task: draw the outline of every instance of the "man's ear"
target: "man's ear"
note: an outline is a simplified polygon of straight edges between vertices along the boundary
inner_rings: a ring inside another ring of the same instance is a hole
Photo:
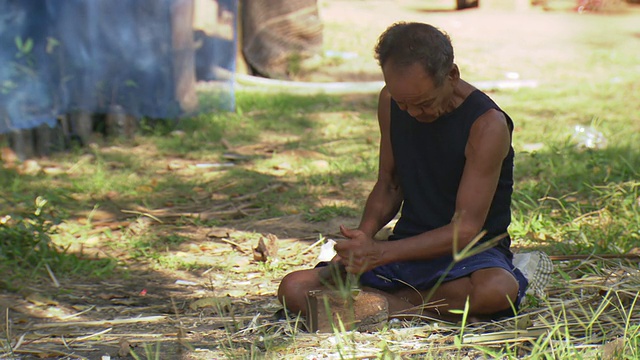
[[[450,80],[458,80],[460,77],[460,72],[458,67],[457,64],[453,63],[452,67],[447,76]]]

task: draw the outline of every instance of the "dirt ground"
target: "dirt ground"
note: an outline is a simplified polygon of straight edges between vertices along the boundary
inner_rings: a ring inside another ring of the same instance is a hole
[[[260,327],[258,320],[269,320],[281,308],[275,296],[282,269],[290,270],[313,265],[318,254],[317,235],[334,236],[340,223],[352,224],[358,219],[336,219],[322,223],[307,223],[297,215],[253,223],[231,222],[228,227],[214,228],[154,224],[154,220],[144,217],[127,225],[136,231],[143,231],[150,226],[165,226],[166,230],[193,239],[176,250],[177,256],[210,264],[207,271],[166,271],[143,264],[128,264],[127,272],[117,272],[118,276],[92,284],[77,278],[59,279],[59,286],[50,280],[31,285],[21,293],[0,293],[0,307],[3,311],[2,333],[12,341],[15,358],[83,358],[96,359],[131,358],[130,348],[143,358],[161,348],[161,359],[219,358],[229,356],[219,348],[246,348],[248,356],[252,343],[241,336],[229,336],[245,330],[249,333]],[[574,2],[547,2],[554,11],[545,11],[518,0],[481,0],[479,9],[453,11],[453,2],[441,0],[425,1],[395,0],[320,0],[320,12],[325,24],[325,49],[337,53],[332,65],[311,66],[298,76],[305,81],[378,81],[382,79],[371,53],[378,35],[390,24],[400,20],[429,22],[446,30],[453,39],[462,72],[474,80],[494,80],[516,76],[523,79],[547,79],[550,66],[559,67],[580,62],[580,52],[565,51],[581,46],[584,40],[576,41],[577,34],[590,32],[595,22],[585,23],[573,9]],[[258,240],[255,233],[274,235],[278,240],[280,265],[266,265],[253,260],[253,250]],[[116,258],[128,256],[104,246],[97,240],[84,246],[83,252]],[[631,26],[637,23],[639,11],[637,6],[621,14],[607,15],[582,14],[586,16],[616,16]],[[13,358],[11,353],[0,349],[0,358]],[[221,266],[218,261],[222,256],[229,265]],[[493,69],[478,74],[478,69]]]

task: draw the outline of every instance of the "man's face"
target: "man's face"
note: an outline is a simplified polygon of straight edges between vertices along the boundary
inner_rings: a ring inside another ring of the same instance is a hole
[[[436,86],[434,80],[423,69],[418,63],[407,67],[399,68],[394,67],[393,64],[386,64],[382,69],[387,89],[401,110],[405,111],[420,122],[428,123],[435,121],[439,117],[452,110],[450,107],[451,103],[451,96],[453,93],[453,87],[451,79],[448,76],[440,86]]]

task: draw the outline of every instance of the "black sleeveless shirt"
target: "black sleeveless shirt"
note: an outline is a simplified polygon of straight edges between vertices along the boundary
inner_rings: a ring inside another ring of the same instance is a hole
[[[421,123],[404,111],[400,110],[395,101],[391,100],[391,140],[396,169],[404,196],[401,215],[394,229],[393,239],[404,238],[419,234],[449,224],[454,216],[457,192],[465,164],[465,150],[471,127],[476,119],[491,109],[499,110],[505,115],[511,134],[513,130],[513,121],[488,96],[479,90],[474,90],[459,107],[430,123]],[[481,241],[486,241],[506,234],[511,218],[510,204],[513,186],[513,166],[514,152],[511,146],[508,154],[502,164],[498,185],[483,229],[488,232]],[[497,247],[511,259],[510,240],[508,233],[500,242]]]

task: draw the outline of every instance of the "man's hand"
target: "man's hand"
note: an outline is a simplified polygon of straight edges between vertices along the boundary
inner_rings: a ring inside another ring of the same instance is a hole
[[[340,231],[348,240],[340,241],[334,246],[341,263],[345,266],[347,273],[360,274],[383,264],[383,244],[366,235],[363,231],[355,229],[348,229],[340,225]]]

